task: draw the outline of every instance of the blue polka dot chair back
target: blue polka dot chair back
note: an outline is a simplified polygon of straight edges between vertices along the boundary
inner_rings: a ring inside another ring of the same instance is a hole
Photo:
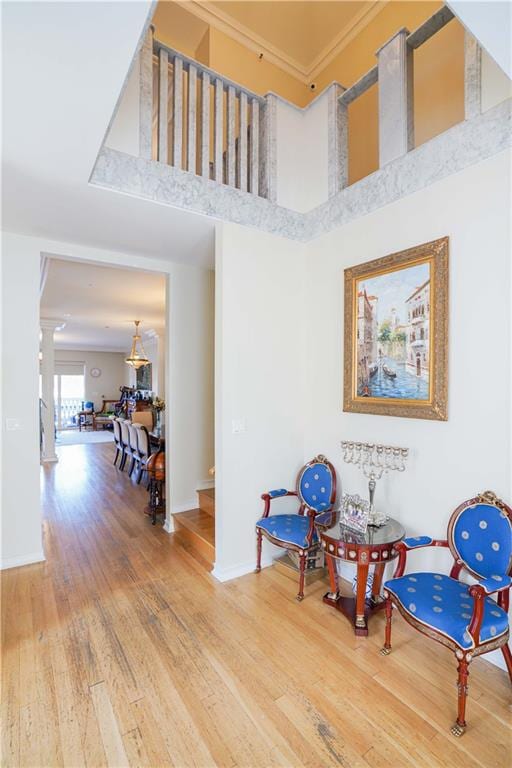
[[[257,546],[257,561],[256,572],[261,571],[262,537],[264,537],[274,545],[296,553],[299,559],[299,591],[297,597],[299,601],[303,600],[306,562],[310,558],[315,561],[319,548],[319,539],[314,520],[320,513],[328,516],[333,510],[336,497],[336,473],[332,464],[322,455],[318,455],[304,466],[297,476],[296,489],[278,488],[264,493],[261,497],[265,504],[262,518],[256,522]],[[299,505],[296,513],[278,514],[270,514],[272,503],[289,496],[297,498]]]
[[[466,730],[465,712],[468,687],[469,665],[473,658],[499,648],[503,654],[509,675],[512,682],[512,654],[509,647],[509,594],[512,584],[512,510],[492,492],[487,491],[459,505],[449,520],[446,540],[434,539],[428,536],[417,536],[404,539],[395,546],[398,553],[398,565],[392,578],[385,582],[384,589],[386,616],[385,642],[382,652],[386,656],[391,650],[391,624],[394,605],[408,623],[419,631],[454,651],[458,665],[458,714],[451,733],[460,737]],[[455,561],[449,574],[429,572],[405,572],[408,553],[425,547],[444,547],[450,549]]]
[[[510,572],[512,564],[512,524],[506,510],[491,503],[476,503],[466,502],[457,509],[450,520],[448,531],[448,540],[450,548],[456,561],[461,561],[469,572],[477,578],[482,579],[505,576]]]
[[[332,465],[325,461],[314,460],[303,468],[298,477],[297,487],[297,491],[299,498],[304,505],[319,512],[323,512],[331,506],[334,500],[332,494],[335,487],[334,471]]]

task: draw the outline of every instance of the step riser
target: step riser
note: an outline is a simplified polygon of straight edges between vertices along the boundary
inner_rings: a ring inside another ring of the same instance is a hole
[[[174,517],[176,525],[175,534],[180,542],[181,543],[191,548],[201,556],[209,565],[213,566],[215,559],[215,548],[208,542],[203,539],[196,533],[181,525],[175,519]]]
[[[211,516],[215,518],[215,498],[210,495],[211,491],[210,493],[202,491],[198,491],[198,498],[199,508]]]

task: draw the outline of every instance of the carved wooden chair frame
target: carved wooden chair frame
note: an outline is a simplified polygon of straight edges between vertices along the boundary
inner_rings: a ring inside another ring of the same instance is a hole
[[[472,615],[467,629],[475,645],[469,649],[463,648],[440,631],[411,616],[390,591],[384,589],[386,619],[385,642],[380,654],[387,655],[391,650],[391,637],[392,605],[394,604],[405,620],[416,629],[427,636],[454,651],[458,664],[458,710],[457,719],[451,730],[453,735],[462,736],[466,729],[465,713],[468,690],[469,664],[473,658],[496,649],[501,648],[506,664],[509,676],[512,683],[512,655],[508,645],[509,629],[497,638],[484,641],[480,640],[480,631],[484,615],[485,599],[497,592],[497,605],[507,613],[509,608],[509,594],[512,584],[501,585],[496,581],[496,589],[489,590],[480,584],[469,585],[469,595],[473,600]],[[427,537],[418,537],[418,543],[411,539],[406,539],[395,545],[399,555],[393,579],[404,575],[408,551],[428,547],[438,547],[449,548],[454,559],[454,563],[449,574],[450,578],[458,580],[461,571],[465,570],[474,578],[481,581],[483,577],[471,569],[461,557],[454,542],[454,526],[461,513],[469,507],[481,504],[495,507],[507,516],[512,526],[512,509],[495,495],[492,491],[486,491],[458,506],[451,516],[448,524],[446,540],[438,540]],[[512,557],[505,574],[512,576]]]
[[[315,530],[315,518],[320,514],[332,510],[336,497],[337,481],[335,468],[324,455],[319,454],[303,466],[297,476],[295,491],[283,489],[262,494],[261,498],[264,502],[264,511],[261,519],[269,518],[271,503],[274,499],[292,496],[299,498],[300,504],[298,512],[293,514],[305,515],[309,516],[309,527],[306,535],[307,547],[301,547],[293,543],[285,542],[272,536],[268,531],[257,528],[257,563],[255,573],[261,572],[262,536],[276,546],[289,550],[296,551],[299,555],[299,591],[297,595],[297,601],[302,601],[304,597],[305,568],[308,554],[313,548],[317,547],[318,543],[312,543]],[[301,488],[301,481],[305,471],[318,464],[324,464],[329,470],[331,477],[331,491],[329,499],[329,507],[324,510],[316,510],[308,506],[302,495]]]

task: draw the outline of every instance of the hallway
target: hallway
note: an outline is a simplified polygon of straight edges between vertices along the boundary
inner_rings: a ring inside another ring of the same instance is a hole
[[[112,466],[113,446],[104,443],[59,448],[60,462],[43,471],[45,562],[3,572],[3,719],[7,742],[3,746],[3,765],[11,767],[99,766],[232,766],[344,766],[351,768],[374,766],[505,766],[509,744],[509,689],[506,674],[484,661],[475,660],[470,673],[469,731],[458,741],[448,733],[454,712],[455,669],[452,655],[408,629],[398,617],[394,624],[394,653],[381,658],[382,616],[374,621],[369,639],[355,638],[348,624],[319,600],[326,586],[319,582],[308,589],[304,603],[297,605],[291,580],[270,569],[221,585],[158,525],[154,528],[142,513],[148,493]]]

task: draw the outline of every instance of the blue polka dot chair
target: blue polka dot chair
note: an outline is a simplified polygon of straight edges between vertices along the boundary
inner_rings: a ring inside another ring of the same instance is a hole
[[[283,488],[270,491],[261,495],[264,505],[263,517],[256,523],[257,543],[257,563],[256,572],[260,572],[262,543],[263,536],[276,546],[297,552],[299,556],[299,589],[297,600],[302,601],[304,594],[304,577],[307,557],[310,552],[318,547],[319,540],[315,526],[315,519],[318,514],[333,510],[336,494],[336,473],[332,464],[323,456],[319,455],[306,464],[298,474],[295,492]],[[272,500],[295,495],[300,503],[297,514],[270,514]]]
[[[508,614],[512,567],[512,510],[493,493],[488,491],[461,504],[453,513],[448,524],[447,540],[435,540],[426,536],[405,539],[395,547],[399,552],[398,564],[393,578],[384,584],[386,616],[385,643],[381,653],[387,655],[391,649],[392,606],[396,607],[405,620],[417,630],[454,651],[458,664],[458,716],[451,733],[460,737],[466,729],[465,713],[469,662],[477,656],[501,648],[512,682],[512,655],[508,645],[509,631]],[[404,574],[408,552],[430,546],[449,548],[454,558],[454,563],[449,576],[439,573],[423,572]],[[472,586],[458,579],[463,570],[477,581]]]

